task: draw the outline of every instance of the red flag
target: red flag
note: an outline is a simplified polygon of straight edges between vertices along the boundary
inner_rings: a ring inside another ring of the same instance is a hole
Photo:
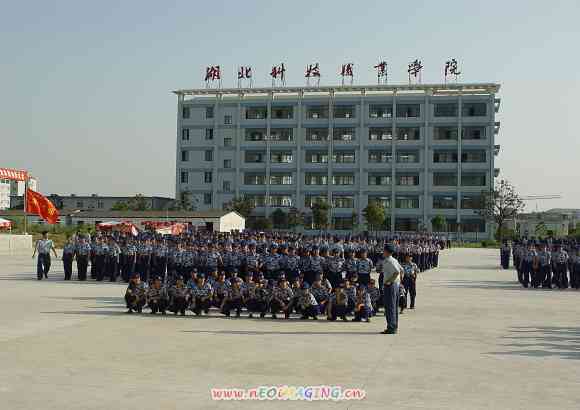
[[[59,213],[55,206],[52,203],[52,202],[42,195],[28,188],[27,191],[26,212],[38,215],[48,223],[51,224],[56,224],[59,217]]]

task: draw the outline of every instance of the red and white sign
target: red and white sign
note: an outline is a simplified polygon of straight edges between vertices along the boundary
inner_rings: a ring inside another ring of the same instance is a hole
[[[9,220],[5,220],[7,219],[0,218],[0,229],[7,229],[11,228],[12,224],[13,223]]]
[[[125,233],[129,233],[134,236],[137,236],[139,231],[135,225],[129,222],[109,221],[111,222],[104,222],[97,225],[97,230],[106,230],[117,231]]]
[[[19,181],[26,181],[28,175],[27,171],[22,170],[18,170],[6,168],[0,168],[0,179],[7,179]]]

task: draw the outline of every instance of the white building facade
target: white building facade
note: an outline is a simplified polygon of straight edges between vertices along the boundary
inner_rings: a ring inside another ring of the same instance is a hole
[[[481,192],[493,189],[493,181],[499,170],[494,168],[494,158],[500,147],[494,143],[500,127],[494,116],[499,111],[498,84],[454,84],[422,85],[398,85],[181,90],[173,92],[178,96],[177,137],[176,195],[190,195],[200,210],[221,208],[234,197],[248,197],[254,202],[254,216],[268,216],[276,209],[296,208],[305,212],[318,200],[331,204],[330,219],[335,230],[351,230],[353,222],[363,224],[362,211],[372,200],[382,203],[386,210],[386,230],[397,231],[431,230],[431,218],[440,215],[447,221],[445,230],[484,238],[493,230],[476,212]]]
[[[10,199],[11,185],[11,181],[7,179],[0,179],[0,210],[10,209]]]

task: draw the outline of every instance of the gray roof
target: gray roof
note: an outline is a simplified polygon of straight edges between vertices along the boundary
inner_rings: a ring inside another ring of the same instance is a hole
[[[71,216],[75,218],[88,218],[111,219],[147,218],[157,218],[161,219],[182,218],[194,219],[199,218],[219,218],[232,212],[232,211],[223,210],[191,211],[119,211],[100,211],[91,210],[87,211],[82,211],[74,213]]]

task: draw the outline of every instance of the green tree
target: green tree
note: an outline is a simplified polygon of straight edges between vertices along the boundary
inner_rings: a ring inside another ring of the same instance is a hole
[[[495,222],[497,226],[498,236],[499,242],[503,239],[502,235],[504,226],[507,220],[514,220],[519,213],[523,211],[524,207],[524,203],[515,189],[507,180],[501,180],[495,187],[495,189],[489,192],[486,191],[482,192],[482,208],[477,212],[482,216],[489,221]]]
[[[127,204],[130,210],[137,211],[145,211],[149,209],[149,203],[148,205],[147,200],[142,194],[138,194],[133,198],[129,199],[128,203]]]
[[[192,201],[191,193],[186,190],[180,193],[180,197],[172,202],[167,209],[170,211],[195,211],[197,208],[197,202]]]
[[[293,228],[304,225],[304,214],[295,208],[291,208],[289,212],[288,213],[288,227]]]
[[[365,219],[368,229],[372,231],[379,229],[384,225],[385,219],[385,210],[383,206],[379,202],[375,201],[371,201],[363,210],[363,215]]]
[[[116,211],[125,211],[129,210],[129,207],[127,203],[123,201],[117,201],[111,208],[111,210]]]
[[[312,213],[312,218],[315,229],[326,229],[329,223],[328,214],[330,207],[328,203],[322,201],[314,203],[311,207]]]
[[[446,225],[446,219],[441,215],[437,215],[431,219],[432,229],[435,232],[439,232],[443,231]]]
[[[235,198],[225,204],[225,209],[229,211],[233,211],[237,213],[246,218],[250,216],[255,206],[253,201],[246,197],[241,198]]]
[[[272,212],[271,217],[272,223],[274,228],[279,229],[287,229],[288,227],[288,214],[281,210],[281,209],[278,208]]]
[[[259,218],[255,218],[251,224],[251,228],[257,230],[267,230],[272,229],[273,225],[272,221],[270,218],[262,217],[257,217]]]

